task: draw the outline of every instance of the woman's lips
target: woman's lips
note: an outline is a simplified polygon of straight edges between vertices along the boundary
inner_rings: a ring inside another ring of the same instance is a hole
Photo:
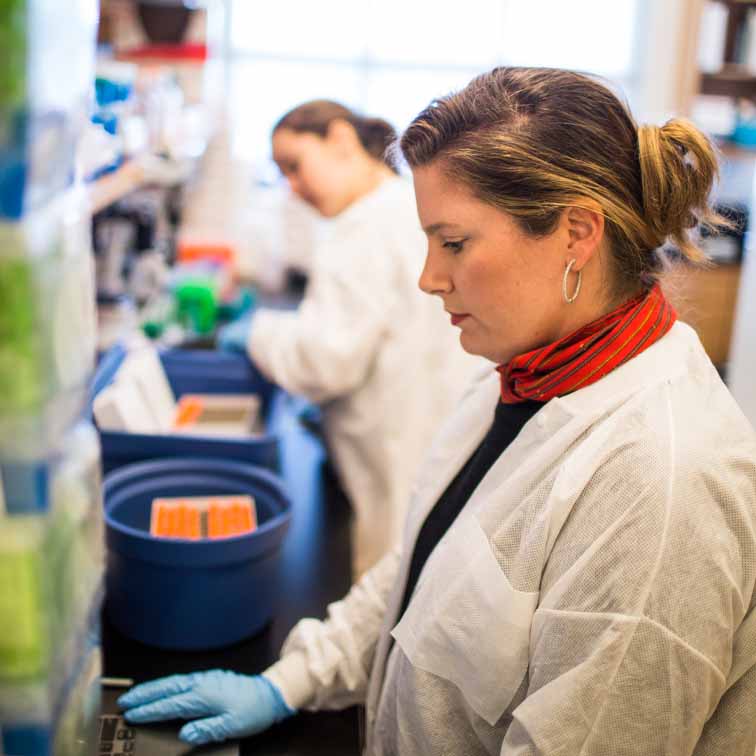
[[[466,314],[460,314],[450,313],[451,317],[451,321],[452,325],[456,325],[469,316]]]

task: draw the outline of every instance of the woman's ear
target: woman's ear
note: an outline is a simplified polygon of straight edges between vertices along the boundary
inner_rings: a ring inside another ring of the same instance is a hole
[[[575,260],[574,270],[579,271],[596,255],[603,241],[605,233],[605,221],[603,213],[598,205],[593,203],[588,203],[583,206],[566,208],[561,219],[568,236],[568,257]]]
[[[344,155],[352,154],[356,150],[361,147],[361,143],[354,127],[347,120],[340,118],[335,118],[329,123],[325,138],[329,145],[335,148],[338,153]]]

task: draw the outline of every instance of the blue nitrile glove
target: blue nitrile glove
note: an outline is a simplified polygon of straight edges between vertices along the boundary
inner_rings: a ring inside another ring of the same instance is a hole
[[[184,725],[179,733],[179,738],[193,745],[197,745],[255,734],[296,713],[288,707],[277,687],[262,675],[250,676],[219,670],[166,677],[136,686],[118,699],[119,706],[125,710],[124,717],[128,722],[136,724],[181,718],[195,720]]]
[[[232,351],[246,353],[251,325],[252,315],[250,314],[230,323],[220,328],[216,339],[216,343],[219,348],[226,351]]]

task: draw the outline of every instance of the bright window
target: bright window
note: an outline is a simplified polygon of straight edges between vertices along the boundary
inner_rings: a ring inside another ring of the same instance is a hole
[[[500,36],[504,3],[498,0],[376,0],[369,0],[370,20],[363,32],[366,36],[369,61],[379,64],[424,66],[488,68],[496,64],[499,58]]]
[[[609,78],[631,98],[636,78],[636,31],[641,8],[648,0],[430,0],[293,0],[278,3],[249,0],[231,0],[230,30],[232,55],[230,100],[236,128],[235,145],[239,153],[258,160],[268,156],[271,125],[287,110],[306,99],[327,98],[339,100],[359,111],[387,119],[400,129],[433,98],[463,86],[475,75],[498,64],[554,66],[589,71]]]
[[[507,3],[502,36],[502,58],[505,63],[517,65],[532,65],[567,68],[592,72],[621,81],[630,79],[633,71],[636,20],[639,5],[638,0],[573,0],[562,2],[551,0],[514,0]]]
[[[364,54],[365,43],[364,10],[365,3],[357,0],[326,0],[322,3],[309,0],[290,0],[279,2],[267,0],[231,0],[231,43],[233,49],[254,55],[352,61]]]

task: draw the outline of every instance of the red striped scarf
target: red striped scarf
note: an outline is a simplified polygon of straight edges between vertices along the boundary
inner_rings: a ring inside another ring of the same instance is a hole
[[[593,383],[652,345],[667,333],[678,316],[657,283],[652,289],[558,341],[515,357],[508,364],[496,367],[500,374],[502,402],[509,404],[530,400],[546,402],[554,397],[570,393]]]

